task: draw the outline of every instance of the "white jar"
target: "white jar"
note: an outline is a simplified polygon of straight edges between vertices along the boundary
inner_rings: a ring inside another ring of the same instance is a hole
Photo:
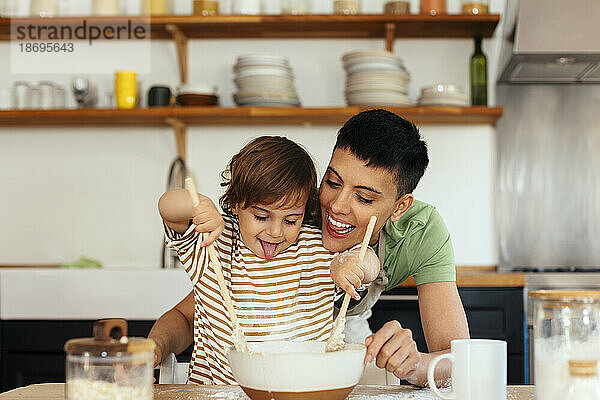
[[[232,14],[237,15],[257,15],[261,14],[261,0],[232,0]]]
[[[92,0],[92,15],[99,16],[115,16],[119,14],[119,0]]]
[[[56,0],[30,0],[30,12],[31,16],[38,17],[53,17],[57,16],[58,12],[58,4]]]

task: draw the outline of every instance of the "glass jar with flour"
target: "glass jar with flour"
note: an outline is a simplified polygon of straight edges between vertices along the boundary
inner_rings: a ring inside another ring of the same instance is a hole
[[[534,311],[534,329],[533,333],[534,359],[534,376],[536,388],[536,400],[564,400],[564,394],[569,385],[569,362],[598,360],[600,356],[600,291],[592,291],[542,290],[530,292],[529,296],[533,303]]]

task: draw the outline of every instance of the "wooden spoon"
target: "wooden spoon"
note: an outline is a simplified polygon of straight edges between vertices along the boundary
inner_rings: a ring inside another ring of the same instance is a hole
[[[334,322],[331,334],[327,342],[326,349],[327,352],[342,350],[344,347],[344,339],[345,317],[350,300],[350,295],[346,293],[338,316]],[[361,263],[363,262],[368,246],[369,241],[373,232],[375,224],[377,219],[376,216],[372,216],[367,227],[361,246],[359,254],[359,259]]]
[[[234,308],[224,278],[220,261],[213,244],[211,243],[207,248],[209,259],[212,264],[215,271],[221,294],[225,303],[233,329],[233,340],[236,350],[244,352],[248,352],[249,350],[244,335],[243,331],[236,316]],[[193,205],[195,207],[199,205],[199,199],[193,179],[191,177],[187,177],[185,181],[189,193],[192,199]],[[203,236],[203,241],[208,236],[205,232]]]

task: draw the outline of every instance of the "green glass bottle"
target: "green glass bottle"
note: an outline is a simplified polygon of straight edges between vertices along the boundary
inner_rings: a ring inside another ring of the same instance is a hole
[[[475,37],[475,51],[471,58],[470,65],[471,96],[471,105],[487,106],[487,59],[485,55],[482,51],[482,38],[478,36],[479,37]]]

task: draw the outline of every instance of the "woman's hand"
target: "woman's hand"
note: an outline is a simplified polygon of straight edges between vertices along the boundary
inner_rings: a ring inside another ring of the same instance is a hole
[[[393,373],[398,378],[403,379],[415,384],[417,383],[417,371],[422,359],[422,355],[417,349],[416,343],[412,337],[412,332],[408,329],[404,329],[398,321],[388,321],[380,330],[366,338],[365,343],[367,347],[367,352],[365,359],[366,365],[376,359],[376,365],[380,368],[384,368],[389,372]]]
[[[330,267],[330,273],[333,280],[336,285],[346,291],[350,296],[356,300],[360,300],[360,297],[356,290],[365,284],[371,283],[379,274],[380,266],[379,261],[372,249],[368,248],[362,263],[359,258],[360,248],[358,247],[338,254],[332,261]]]
[[[162,351],[158,345],[156,345],[154,352],[153,364],[153,368],[155,368],[161,363],[162,359]]]
[[[202,234],[207,233],[208,235],[199,244],[200,247],[204,247],[214,243],[224,230],[224,222],[220,213],[211,199],[198,193],[199,199],[199,205],[193,208],[193,212],[192,223],[196,226],[195,230]]]

